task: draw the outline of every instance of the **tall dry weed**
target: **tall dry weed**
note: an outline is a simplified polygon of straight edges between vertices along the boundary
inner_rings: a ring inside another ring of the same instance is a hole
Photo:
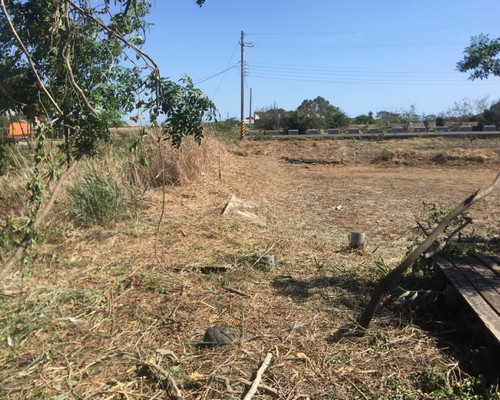
[[[182,144],[179,149],[173,148],[168,141],[159,142],[151,139],[144,143],[142,150],[145,161],[144,165],[140,165],[135,161],[130,161],[130,177],[132,184],[144,190],[159,187],[163,185],[172,186],[181,186],[191,182],[199,178],[205,174],[218,163],[219,158],[223,151],[223,146],[215,139],[211,137],[206,137],[201,144],[197,144],[190,136]]]
[[[9,218],[17,218],[25,215],[27,208],[27,203],[30,195],[27,189],[28,182],[30,181],[33,173],[32,166],[32,157],[30,153],[31,149],[24,146],[9,145],[4,148],[4,159],[7,164],[0,174],[0,224],[4,222]]]

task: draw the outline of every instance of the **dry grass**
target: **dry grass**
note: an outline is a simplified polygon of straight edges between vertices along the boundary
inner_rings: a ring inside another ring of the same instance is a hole
[[[476,189],[490,183],[499,164],[495,162],[437,166],[374,165],[370,163],[383,147],[395,152],[424,151],[426,161],[439,151],[452,152],[455,142],[403,142],[368,143],[344,141],[273,141],[209,147],[191,147],[167,157],[178,157],[175,169],[199,158],[205,160],[202,169],[187,167],[184,181],[178,173],[174,182],[183,184],[168,188],[162,225],[156,235],[162,200],[161,189],[147,191],[150,206],[141,218],[108,227],[80,228],[49,223],[48,229],[58,230],[37,247],[29,264],[3,284],[0,306],[0,336],[5,344],[0,351],[0,395],[9,399],[39,398],[132,399],[173,398],[166,374],[175,380],[184,399],[238,399],[267,353],[274,356],[261,382],[279,394],[261,387],[254,399],[317,399],[428,398],[417,378],[422,375],[443,377],[445,385],[455,385],[465,376],[464,365],[450,349],[456,344],[447,329],[459,334],[464,328],[442,320],[423,326],[411,310],[414,305],[388,299],[380,309],[370,330],[363,337],[340,335],[338,330],[355,320],[366,301],[375,280],[383,273],[374,265],[381,259],[390,266],[398,262],[414,239],[413,225],[423,200],[440,205],[454,205]],[[498,235],[500,207],[497,194],[479,204],[472,212],[477,235]],[[216,348],[199,347],[205,330],[212,325],[227,325],[252,337],[242,344]],[[222,217],[221,212],[231,194],[259,204],[258,214],[267,224],[262,225],[238,216]],[[366,231],[369,245],[364,251],[347,251],[347,232],[357,228]],[[283,157],[342,159],[344,164],[333,166],[285,163]],[[277,257],[277,267],[268,271],[255,261],[268,250]],[[207,275],[204,266],[228,265],[232,266]],[[498,140],[487,144],[488,151],[499,151]],[[434,302],[427,307],[440,309]]]
[[[136,160],[131,160],[130,164],[131,174],[131,180],[134,185],[146,189],[150,189],[160,187],[164,184],[168,186],[183,186],[202,176],[206,173],[207,168],[211,168],[219,162],[222,149],[221,145],[211,137],[207,137],[200,146],[190,137],[184,141],[179,149],[173,148],[168,141],[159,142],[151,137],[142,145],[141,154],[145,161],[143,165],[137,164]]]

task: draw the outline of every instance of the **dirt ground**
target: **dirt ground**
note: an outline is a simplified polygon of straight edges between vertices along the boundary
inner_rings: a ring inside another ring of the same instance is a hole
[[[393,399],[430,398],[429,382],[449,388],[468,375],[467,366],[479,362],[486,343],[479,326],[465,329],[444,320],[440,304],[425,305],[436,312],[436,320],[421,322],[413,313],[413,303],[388,299],[382,304],[369,330],[362,336],[341,335],[342,328],[356,321],[384,267],[395,267],[417,236],[416,219],[422,220],[424,203],[443,209],[453,207],[478,189],[488,186],[500,170],[500,140],[414,139],[401,141],[290,140],[256,141],[220,146],[201,177],[188,185],[167,188],[164,209],[161,189],[147,193],[148,208],[137,220],[105,228],[79,228],[69,225],[61,234],[55,219],[48,225],[43,244],[36,249],[32,263],[5,283],[2,292],[2,332],[7,338],[0,356],[0,396],[10,399],[38,398],[133,399],[175,398],[175,393],[185,399],[240,399],[267,354],[272,357],[254,399]],[[471,209],[474,233],[486,239],[500,235],[500,193],[496,192]],[[249,340],[223,347],[202,347],[204,331],[211,326],[226,326],[244,334]],[[232,212],[221,214],[231,195],[256,205],[251,218]],[[348,232],[364,230],[368,242],[365,250],[348,250]],[[269,269],[258,260],[263,254],[275,255],[276,265]],[[457,348],[455,337],[467,336],[466,348]],[[494,358],[498,349],[488,348],[488,354]]]

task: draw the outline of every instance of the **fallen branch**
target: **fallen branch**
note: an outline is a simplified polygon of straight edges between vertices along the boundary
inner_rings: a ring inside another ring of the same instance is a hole
[[[251,295],[245,292],[235,288],[224,286],[223,288],[228,291],[232,293],[240,295],[244,297],[248,297],[248,298],[252,297]]]
[[[272,395],[277,395],[279,394],[278,390],[269,386],[262,384],[259,383],[258,388],[267,392]],[[239,382],[247,386],[251,386],[252,384],[252,382],[242,378],[238,378],[238,382]]]
[[[140,359],[132,355],[124,354],[131,359],[135,361],[139,364],[148,368],[157,375],[162,380],[162,384],[166,386],[167,389],[170,388],[172,393],[173,398],[178,399],[183,399],[182,393],[179,388],[177,384],[171,374],[163,368],[153,363],[148,362]]]
[[[443,240],[441,241],[437,247],[432,250],[424,252],[423,257],[427,259],[432,257],[441,251],[450,242],[453,237],[471,223],[472,223],[472,219],[468,217],[464,217],[465,222],[457,228]]]
[[[255,394],[261,381],[262,377],[263,374],[269,365],[271,361],[272,357],[272,353],[268,353],[260,368],[258,370],[256,374],[256,376],[250,388],[244,397],[243,400],[250,400]]]
[[[297,158],[283,157],[282,159],[287,162],[289,163],[296,164],[302,164],[300,163],[309,164],[331,165],[334,165],[343,164],[343,160],[341,159],[340,161],[336,160],[321,159],[311,158]]]
[[[358,324],[365,329],[368,327],[382,297],[393,283],[433,244],[455,218],[465,212],[468,208],[494,191],[500,184],[500,173],[498,173],[493,183],[482,191],[478,191],[467,198],[448,214],[444,218],[422,243],[403,260],[401,264],[380,280],[373,292],[370,301],[361,315],[358,320]]]

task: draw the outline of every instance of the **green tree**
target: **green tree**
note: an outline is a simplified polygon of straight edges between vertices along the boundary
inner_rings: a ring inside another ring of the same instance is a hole
[[[400,123],[401,119],[399,114],[394,112],[386,111],[379,111],[378,113],[377,111],[376,119],[380,122],[382,122],[386,124],[396,124]]]
[[[304,100],[298,108],[297,108],[294,120],[291,124],[292,127],[296,127],[302,132],[308,129],[316,129],[339,128],[348,126],[349,122],[348,116],[338,107],[331,105],[329,101],[320,96],[319,96],[312,100]]]
[[[464,51],[464,58],[457,63],[457,69],[461,72],[470,72],[469,79],[486,79],[489,75],[500,76],[500,59],[498,56],[500,53],[500,38],[492,39],[486,34],[471,36],[471,43]]]
[[[152,8],[149,0],[105,0],[98,2],[83,0],[0,0],[0,113],[11,109],[32,118],[36,115],[44,117],[39,137],[32,182],[28,188],[31,197],[25,237],[15,256],[19,259],[24,249],[33,244],[37,227],[50,208],[57,193],[54,188],[48,200],[43,192],[48,182],[42,178],[41,167],[52,168],[59,163],[48,159],[43,144],[45,135],[52,132],[63,135],[67,171],[53,170],[46,177],[66,179],[80,158],[95,154],[98,142],[109,140],[109,121],[117,120],[121,115],[135,112],[148,115],[151,125],[161,127],[164,140],[170,140],[173,146],[179,146],[185,136],[192,135],[199,142],[203,137],[202,122],[215,116],[215,106],[202,92],[194,87],[189,77],[185,77],[176,83],[161,76],[158,64],[140,48],[145,42],[145,32],[148,25],[145,18]],[[10,259],[0,274],[0,281],[12,266]],[[200,7],[205,1],[197,0]]]
[[[287,130],[290,126],[290,121],[293,116],[294,112],[286,111],[282,108],[278,107],[277,103],[270,106],[262,108],[254,113],[259,117],[255,121],[255,126],[257,129],[276,130]]]
[[[489,124],[496,125],[497,129],[498,128],[500,127],[500,100],[495,103],[488,109],[483,112],[483,116],[485,124]]]
[[[375,122],[375,120],[373,116],[373,112],[370,111],[366,116],[366,114],[362,114],[355,117],[353,122],[355,123],[353,124],[362,124],[367,125],[376,123]]]
[[[213,112],[213,106],[203,94],[194,88],[189,78],[185,78],[180,82],[173,82],[161,77],[159,69],[153,59],[140,49],[145,42],[144,31],[148,25],[144,18],[152,8],[150,2],[145,0],[106,0],[95,6],[90,6],[87,0],[72,0],[56,1],[44,0],[10,1],[1,0],[2,12],[0,19],[0,73],[3,77],[0,92],[0,111],[14,109],[23,111],[29,118],[44,112],[47,121],[53,121],[49,128],[63,133],[65,140],[68,159],[94,153],[97,141],[109,139],[108,121],[116,121],[124,113],[130,113],[137,109],[147,112],[153,125],[160,120],[167,120],[165,134],[171,138],[174,145],[178,146],[185,135],[192,134],[201,139],[201,122],[205,114]]]

